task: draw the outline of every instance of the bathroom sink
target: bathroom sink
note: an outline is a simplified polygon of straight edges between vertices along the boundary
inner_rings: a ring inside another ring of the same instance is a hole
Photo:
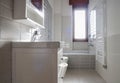
[[[25,48],[23,47],[32,48],[59,48],[60,47],[60,43],[55,41],[45,41],[43,42],[12,42],[12,47],[22,47]]]

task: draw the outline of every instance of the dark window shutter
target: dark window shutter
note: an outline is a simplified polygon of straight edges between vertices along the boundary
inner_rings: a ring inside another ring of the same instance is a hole
[[[73,6],[74,7],[87,7],[89,3],[89,0],[69,0],[69,4]]]

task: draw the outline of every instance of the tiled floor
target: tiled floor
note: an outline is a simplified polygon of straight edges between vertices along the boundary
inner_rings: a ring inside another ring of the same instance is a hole
[[[66,75],[63,80],[63,83],[106,83],[99,75],[98,73],[97,75],[97,72],[93,70],[89,70],[83,69],[84,70],[76,69],[69,69],[66,74]]]

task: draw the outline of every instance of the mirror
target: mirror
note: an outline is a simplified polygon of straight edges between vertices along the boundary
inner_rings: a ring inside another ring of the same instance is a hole
[[[31,2],[37,9],[41,11],[42,9],[42,0],[31,0]]]
[[[90,39],[96,39],[96,10],[91,10],[90,15]]]

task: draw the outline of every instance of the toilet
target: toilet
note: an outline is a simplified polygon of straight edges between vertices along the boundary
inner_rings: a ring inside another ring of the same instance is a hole
[[[68,65],[67,61],[68,63],[68,57],[62,56],[61,59],[61,63],[59,65],[59,70],[58,75],[61,79],[62,78],[64,77],[67,70]]]
[[[58,75],[60,78],[63,78],[65,75],[68,65],[67,63],[63,63],[59,64],[59,70],[60,68]]]

